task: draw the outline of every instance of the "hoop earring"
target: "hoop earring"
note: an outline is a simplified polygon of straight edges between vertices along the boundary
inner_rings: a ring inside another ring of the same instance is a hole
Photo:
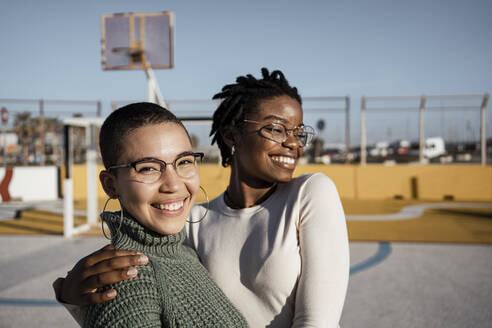
[[[203,192],[205,194],[207,205],[206,210],[204,214],[200,219],[196,221],[186,220],[186,222],[194,224],[194,223],[198,223],[202,221],[208,213],[209,209],[209,199],[207,194],[205,190],[201,185],[200,188]]]
[[[234,156],[235,152],[235,145],[232,145],[231,150],[231,156]]]
[[[109,240],[113,240],[107,236],[104,229],[104,220],[101,214],[105,212],[108,202],[112,199],[111,197],[107,199],[104,205],[103,210],[100,215],[101,222],[101,226],[104,237]],[[121,207],[120,214],[120,221],[116,234],[118,234],[121,228],[123,219],[123,208],[120,202],[120,209]]]

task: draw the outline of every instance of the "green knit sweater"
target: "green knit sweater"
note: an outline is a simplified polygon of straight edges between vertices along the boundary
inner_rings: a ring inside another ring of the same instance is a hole
[[[213,281],[206,270],[199,261],[198,257],[193,249],[183,244],[187,234],[184,229],[179,233],[174,235],[161,235],[144,227],[126,213],[119,233],[117,233],[120,219],[120,212],[104,212],[102,216],[105,222],[109,225],[112,236],[112,242],[117,248],[140,251],[149,257],[149,264],[138,268],[139,272],[137,277],[105,287],[104,290],[115,288],[118,293],[115,299],[101,304],[92,305],[87,308],[83,327],[247,327],[246,321],[233,306],[220,289]]]

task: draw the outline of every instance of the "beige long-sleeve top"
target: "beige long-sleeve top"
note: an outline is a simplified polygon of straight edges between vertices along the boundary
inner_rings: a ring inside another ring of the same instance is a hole
[[[321,173],[301,175],[287,183],[279,184],[276,191],[259,206],[236,210],[230,208],[224,203],[224,194],[211,201],[208,214],[201,223],[188,225],[188,239],[197,251],[202,262],[222,290],[246,319],[250,327],[338,327],[347,290],[349,271],[349,251],[345,217],[336,187],[330,179]],[[200,217],[205,210],[205,206],[199,205],[192,210],[192,218]]]

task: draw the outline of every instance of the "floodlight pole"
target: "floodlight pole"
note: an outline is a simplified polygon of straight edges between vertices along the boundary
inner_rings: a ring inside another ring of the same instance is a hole
[[[40,99],[39,103],[40,115],[39,117],[40,121],[39,125],[40,129],[39,131],[40,135],[41,146],[40,147],[40,165],[45,165],[45,158],[46,160],[45,151],[45,142],[46,136],[45,129],[44,108],[44,100]]]
[[[424,165],[425,161],[424,151],[425,147],[425,126],[424,113],[426,101],[426,97],[424,94],[421,98],[421,100],[419,108],[419,163]]]
[[[345,100],[345,154],[348,155],[350,152],[350,97],[346,95]],[[347,155],[346,158],[346,163],[348,163],[348,157]]]
[[[360,156],[360,165],[365,166],[367,162],[367,147],[366,116],[366,98],[364,95],[361,100],[361,129]]]
[[[483,99],[481,106],[481,111],[481,142],[480,140],[481,146],[481,165],[485,167],[487,160],[487,155],[486,134],[486,109],[488,101],[488,97],[489,97],[488,93],[485,93]]]

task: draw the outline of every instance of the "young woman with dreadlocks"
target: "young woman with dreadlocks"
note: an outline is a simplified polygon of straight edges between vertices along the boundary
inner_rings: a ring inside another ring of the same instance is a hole
[[[349,254],[345,218],[339,197],[333,182],[323,174],[317,173],[292,177],[297,161],[311,138],[313,129],[303,124],[302,100],[295,87],[291,87],[281,72],[262,69],[262,79],[257,79],[251,75],[237,77],[236,83],[227,85],[213,98],[223,100],[214,114],[211,135],[220,148],[223,166],[231,166],[230,182],[225,192],[210,202],[205,219],[199,224],[187,226],[189,242],[196,250],[203,264],[226,295],[243,315],[251,327],[337,327],[340,319],[347,288],[349,271]],[[134,277],[126,274],[130,265],[138,265],[139,256],[130,252],[106,248],[84,259],[78,270],[73,270],[65,282],[59,281],[59,299],[68,303],[80,305],[103,302],[116,296],[94,292],[94,288]],[[206,212],[206,205],[196,205],[192,211],[193,218]]]

